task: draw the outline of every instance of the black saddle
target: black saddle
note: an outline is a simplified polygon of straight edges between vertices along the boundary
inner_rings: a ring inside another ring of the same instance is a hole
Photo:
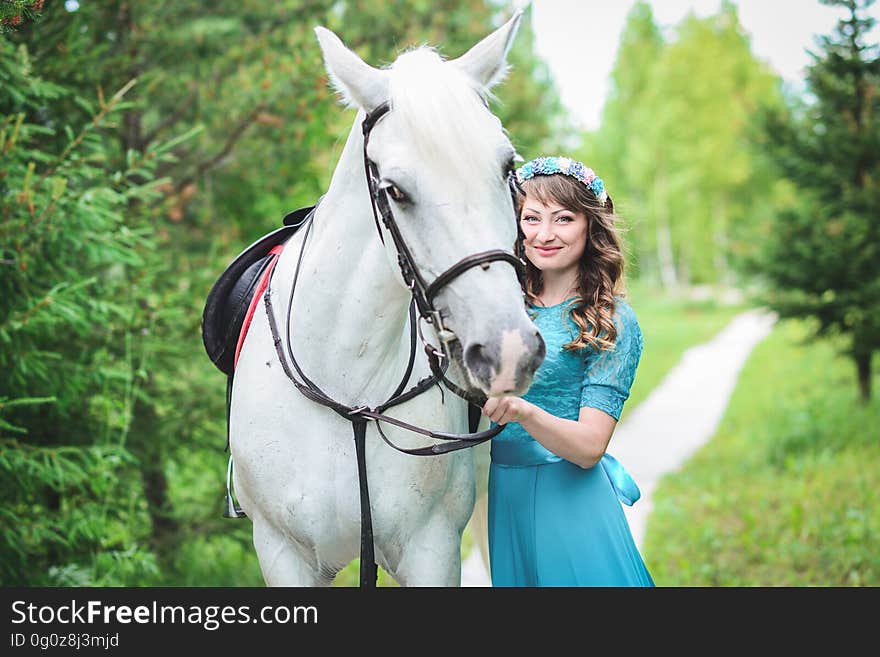
[[[281,227],[265,235],[246,248],[229,264],[214,284],[207,298],[202,317],[201,328],[204,345],[210,359],[221,371],[229,376],[233,374],[236,347],[248,308],[262,274],[271,260],[270,249],[284,243],[303,225],[317,205],[313,205],[292,211],[285,216]]]

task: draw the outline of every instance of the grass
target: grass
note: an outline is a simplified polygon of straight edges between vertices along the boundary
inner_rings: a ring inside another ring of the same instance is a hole
[[[658,586],[877,586],[880,582],[880,553],[875,549],[880,537],[880,399],[864,405],[858,401],[852,361],[839,355],[830,341],[806,343],[807,329],[803,323],[788,321],[778,324],[771,335],[757,347],[745,365],[717,434],[678,472],[664,478],[656,490],[643,553]],[[880,375],[874,374],[874,389],[880,389]]]

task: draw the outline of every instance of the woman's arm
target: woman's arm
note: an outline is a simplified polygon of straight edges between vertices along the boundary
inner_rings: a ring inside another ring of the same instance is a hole
[[[603,411],[589,407],[581,407],[577,421],[560,418],[519,397],[489,398],[482,410],[494,423],[502,424],[517,422],[534,438],[551,452],[583,468],[590,468],[600,461],[608,446],[617,422],[614,418]]]

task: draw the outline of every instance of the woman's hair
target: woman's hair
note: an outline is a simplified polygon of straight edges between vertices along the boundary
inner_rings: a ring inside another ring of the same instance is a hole
[[[579,262],[578,297],[570,307],[570,316],[580,330],[580,335],[563,347],[569,350],[576,350],[590,345],[600,349],[612,349],[616,342],[617,330],[613,320],[615,309],[615,295],[624,295],[624,258],[621,241],[615,222],[616,217],[610,196],[602,206],[592,191],[576,179],[560,174],[535,176],[521,183],[521,191],[545,204],[553,202],[572,211],[585,213],[587,220],[587,238],[584,252]],[[542,271],[526,259],[525,294],[530,302],[535,303],[544,286]],[[517,222],[518,226],[525,195],[517,193]],[[522,252],[522,233],[520,232],[516,251]]]

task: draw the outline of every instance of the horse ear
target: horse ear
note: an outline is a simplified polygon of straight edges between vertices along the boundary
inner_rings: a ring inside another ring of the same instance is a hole
[[[463,70],[487,90],[499,83],[505,76],[509,68],[507,61],[507,56],[517,32],[524,11],[520,8],[506,23],[484,38],[463,55],[450,61]]]
[[[339,37],[332,31],[317,25],[315,32],[321,48],[326,69],[334,88],[342,97],[344,102],[351,106],[358,106],[368,112],[388,99],[388,81],[386,72],[368,65],[356,54],[345,46]]]

